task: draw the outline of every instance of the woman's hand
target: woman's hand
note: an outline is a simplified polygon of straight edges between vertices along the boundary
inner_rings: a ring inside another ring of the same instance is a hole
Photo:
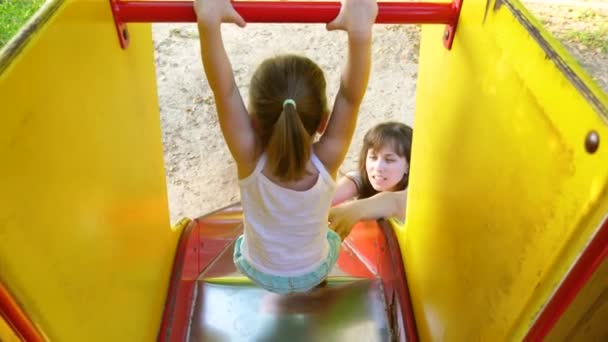
[[[346,238],[354,226],[362,218],[361,216],[362,212],[358,208],[361,201],[352,201],[350,202],[343,203],[330,209],[329,217],[330,227],[333,230],[340,236],[343,241]]]
[[[353,227],[358,221],[365,220],[375,220],[383,218],[394,217],[404,220],[407,200],[407,190],[393,192],[382,192],[368,198],[344,203],[330,209],[329,220],[329,226],[343,239],[349,234]]]

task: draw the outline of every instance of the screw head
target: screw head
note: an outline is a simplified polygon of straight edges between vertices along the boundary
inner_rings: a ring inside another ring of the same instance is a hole
[[[444,32],[444,40],[448,40],[450,36],[450,33],[448,29],[447,28]]]
[[[592,130],[587,135],[585,141],[585,148],[588,153],[594,153],[598,150],[599,146],[600,139],[599,135],[596,131]]]
[[[130,38],[129,37],[128,31],[126,27],[125,26],[122,30],[122,35],[124,40],[126,41]]]

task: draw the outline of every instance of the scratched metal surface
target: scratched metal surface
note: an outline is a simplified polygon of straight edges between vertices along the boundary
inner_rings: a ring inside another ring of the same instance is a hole
[[[361,279],[348,282],[333,282],[331,278],[327,286],[302,294],[278,295],[267,291],[249,283],[233,284],[216,284],[200,281],[197,288],[198,293],[192,318],[190,341],[359,341],[390,341],[391,335],[385,309],[383,295],[378,280]]]

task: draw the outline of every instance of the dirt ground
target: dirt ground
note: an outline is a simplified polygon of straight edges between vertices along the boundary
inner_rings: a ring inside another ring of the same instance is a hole
[[[565,47],[569,53],[577,59],[604,91],[608,93],[608,0],[522,0],[530,11]]]
[[[239,200],[236,171],[218,126],[212,94],[206,82],[200,60],[197,31],[194,24],[157,24],[152,28],[155,47],[159,98],[171,222],[175,222],[184,217],[196,217]],[[342,171],[354,169],[363,134],[373,125],[390,119],[401,120],[413,126],[416,85],[418,66],[419,27],[412,25],[376,25],[374,29],[373,51],[374,57],[371,79],[359,116],[357,129]],[[323,25],[272,25],[250,24],[245,30],[229,25],[223,25],[224,41],[233,66],[237,83],[246,102],[250,77],[255,67],[263,58],[279,53],[302,53],[316,61],[324,70],[328,85],[328,100],[333,99],[337,90],[340,72],[345,58],[346,38],[344,32],[327,32]],[[587,48],[578,42],[567,42],[566,46],[596,78],[603,88],[608,92],[608,51]],[[550,31],[555,32],[564,29],[564,13],[579,13],[570,9],[572,5],[530,3],[532,13],[542,15]],[[593,9],[604,13],[608,8]],[[608,4],[608,0],[601,0],[600,5]]]

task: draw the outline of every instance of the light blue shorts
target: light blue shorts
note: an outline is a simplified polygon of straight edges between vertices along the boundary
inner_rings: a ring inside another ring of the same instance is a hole
[[[327,259],[315,270],[309,273],[299,276],[294,277],[278,276],[271,275],[260,271],[252,267],[241,254],[241,247],[243,235],[238,238],[235,243],[233,259],[234,263],[238,270],[258,285],[267,290],[275,293],[284,294],[292,292],[304,292],[310,290],[325,280],[336,262],[338,257],[341,245],[341,238],[332,230],[328,230],[327,237],[329,244],[329,250]]]

